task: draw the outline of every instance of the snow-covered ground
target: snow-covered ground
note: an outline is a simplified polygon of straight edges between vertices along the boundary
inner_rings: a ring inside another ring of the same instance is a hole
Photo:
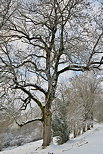
[[[103,154],[103,125],[101,124],[96,124],[94,128],[91,130],[78,137],[74,139],[72,139],[66,143],[62,145],[55,145],[53,144],[46,148],[47,149],[42,149],[41,145],[42,143],[42,141],[38,141],[23,145],[23,146],[18,147],[11,150],[7,150],[0,152],[0,154]]]

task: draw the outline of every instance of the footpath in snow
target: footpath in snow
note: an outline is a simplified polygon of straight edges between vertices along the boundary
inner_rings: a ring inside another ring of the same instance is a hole
[[[42,146],[42,140],[30,143],[24,145],[11,150],[9,150],[1,151],[0,154],[103,154],[103,125],[97,124],[96,124],[93,129],[74,139],[73,139],[62,145],[55,145],[53,144],[46,148],[47,149],[42,149],[41,144]]]

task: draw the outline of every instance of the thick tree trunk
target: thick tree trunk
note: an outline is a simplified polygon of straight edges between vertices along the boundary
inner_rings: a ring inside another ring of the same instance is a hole
[[[86,132],[87,130],[87,125],[85,123],[83,126],[83,132]]]
[[[91,124],[91,128],[93,128],[93,121]]]
[[[49,145],[50,145],[50,144],[52,140],[52,124],[51,126],[52,119],[52,115],[51,111],[46,109],[45,107],[44,109],[44,114],[43,127],[43,147],[45,147]]]
[[[93,128],[93,110],[91,113],[91,128]]]
[[[76,130],[74,130],[74,138],[76,138],[77,137]]]
[[[87,130],[90,130],[91,129],[91,125],[89,124],[87,124]]]

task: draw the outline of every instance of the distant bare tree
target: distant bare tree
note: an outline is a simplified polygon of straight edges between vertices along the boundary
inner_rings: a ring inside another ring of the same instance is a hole
[[[93,128],[93,123],[95,110],[95,106],[97,101],[99,100],[101,91],[102,89],[100,85],[101,81],[101,79],[99,78],[97,79],[96,75],[92,73],[84,73],[84,74],[73,77],[70,83],[70,89],[69,87],[66,91],[66,97],[67,95],[66,101],[68,100],[70,102],[68,106],[68,113],[67,118],[69,122],[69,124],[71,123],[72,130],[73,129],[78,131],[76,132],[75,130],[75,135],[73,136],[77,136],[80,132],[81,130],[86,131],[86,129],[89,130],[92,125]],[[99,107],[99,103],[97,103],[98,109]]]

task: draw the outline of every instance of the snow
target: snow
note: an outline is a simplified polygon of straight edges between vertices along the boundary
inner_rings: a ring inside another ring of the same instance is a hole
[[[58,145],[54,144],[51,145],[45,149],[42,149],[42,140],[26,144],[22,146],[9,150],[7,150],[0,152],[0,154],[103,154],[103,124],[96,124],[92,130],[88,131],[82,135],[74,139],[69,140],[68,142],[62,145]]]

